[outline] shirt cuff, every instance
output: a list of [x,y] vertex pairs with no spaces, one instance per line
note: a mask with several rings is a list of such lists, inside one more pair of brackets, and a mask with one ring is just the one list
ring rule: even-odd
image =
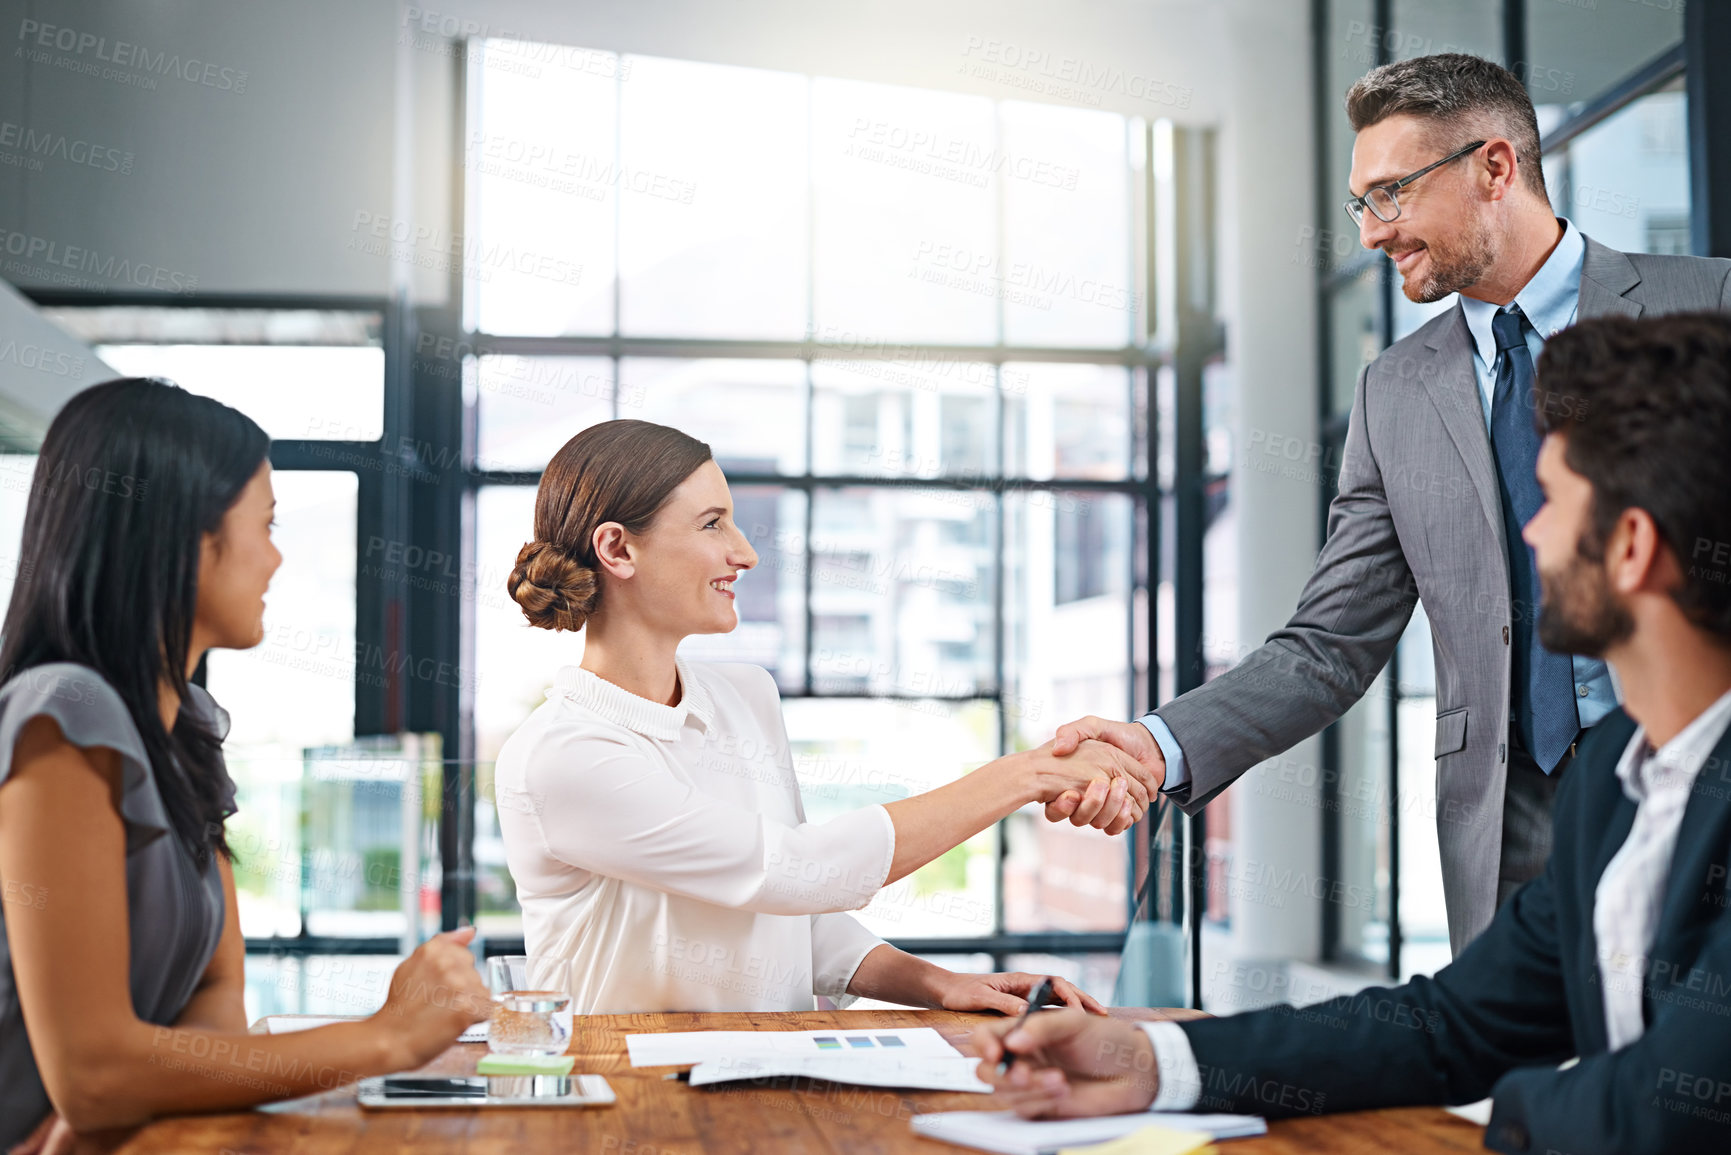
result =
[[1189,1111],[1200,1099],[1201,1079],[1197,1062],[1186,1034],[1176,1023],[1167,1021],[1137,1023],[1148,1036],[1154,1051],[1158,1084],[1156,1096],[1149,1109],[1155,1111]]
[[889,815],[886,807],[879,803],[866,808],[875,812],[873,825],[881,832],[881,836],[877,861],[868,866],[865,880],[870,891],[858,905],[862,907],[870,902],[888,882],[888,875],[894,862],[896,831],[893,818]]
[[848,988],[858,968],[869,953],[884,944],[883,940],[868,930],[850,915],[843,913],[824,913],[811,916],[813,994],[833,999],[838,1009],[845,1009],[859,997],[849,993]]
[[1176,739],[1165,722],[1156,714],[1150,713],[1138,720],[1149,730],[1162,752],[1167,767],[1161,793],[1170,793],[1188,786],[1190,779],[1184,754]]

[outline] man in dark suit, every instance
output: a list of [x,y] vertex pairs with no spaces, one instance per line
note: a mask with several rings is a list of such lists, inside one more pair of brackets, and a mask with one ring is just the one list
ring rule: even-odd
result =
[[1549,851],[1553,798],[1580,737],[1617,706],[1615,691],[1602,661],[1547,651],[1533,629],[1537,576],[1519,530],[1540,501],[1532,477],[1538,445],[1528,408],[1534,363],[1548,339],[1578,320],[1731,308],[1731,261],[1615,252],[1553,214],[1545,189],[1535,111],[1519,78],[1492,62],[1458,53],[1391,63],[1360,78],[1345,98],[1355,137],[1347,206],[1364,246],[1392,257],[1410,300],[1456,304],[1383,352],[1359,376],[1324,545],[1289,623],[1229,671],[1132,723],[1088,717],[1058,729],[1058,752],[1087,737],[1107,739],[1141,761],[1178,805],[1192,815],[1247,770],[1335,722],[1366,692],[1388,661],[1419,600],[1426,606],[1436,653],[1437,828],[1451,944],[1456,954],[1489,923],[1495,909],[1541,868]]
[[[1544,503],[1523,531],[1536,553],[1543,597],[1536,629],[1555,652],[1602,656],[1619,677],[1623,702],[1585,740],[1557,799],[1554,850],[1542,872],[1498,911],[1488,929],[1437,975],[1296,1010],[1288,1006],[1198,1022],[1136,1025],[1063,1012],[981,1030],[982,1074],[1002,1084],[1025,1115],[1075,1115],[1162,1108],[1282,1115],[1494,1099],[1486,1144],[1500,1151],[1631,1154],[1731,1150],[1731,604],[1731,317],[1688,313],[1651,320],[1590,320],[1551,339],[1540,359],[1534,405],[1544,437],[1536,466]],[[1002,1080],[993,1067],[1003,1047],[1026,1057]]]

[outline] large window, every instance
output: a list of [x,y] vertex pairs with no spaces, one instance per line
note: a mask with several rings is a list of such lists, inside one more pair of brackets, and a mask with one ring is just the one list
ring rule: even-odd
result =
[[383,351],[375,345],[323,346],[305,345],[237,344],[214,345],[114,343],[98,345],[97,353],[107,363],[125,376],[159,376],[247,412],[273,439],[375,441],[383,435]]
[[1686,103],[1681,76],[1660,90],[1640,96],[1547,155],[1547,179],[1555,209],[1601,243],[1623,251],[1683,254],[1690,253],[1690,192],[1686,129]]
[[[231,717],[224,753],[238,789],[238,813],[229,826],[242,931],[254,950],[282,950],[317,942],[326,951],[412,943],[437,925],[438,738],[357,738],[357,700],[382,682],[391,664],[359,620],[365,576],[359,543],[379,535],[378,493],[362,476],[375,473],[377,447],[385,433],[383,312],[310,308],[188,307],[77,305],[48,309],[51,318],[86,340],[120,375],[160,377],[238,408],[258,422],[273,439],[274,541],[284,557],[266,596],[264,641],[252,650],[210,652],[202,672],[206,686]],[[381,966],[357,958],[279,962],[249,968],[248,1015],[304,1010],[365,1011],[382,1001],[354,978]],[[33,459],[7,457],[4,466],[23,478]]]
[[1684,34],[1684,3],[1680,0],[1656,0],[1638,3],[1563,3],[1558,0],[1519,0],[1524,9],[1525,45],[1521,58],[1529,64],[1517,69],[1540,111],[1542,132],[1547,130],[1623,83],[1627,77],[1679,44]]
[[[1147,705],[1147,568],[1146,384],[1161,360],[1147,313],[1150,124],[1100,112],[628,55],[579,76],[530,77],[507,66],[522,46],[492,40],[470,45],[467,222],[473,252],[532,252],[509,269],[471,267],[464,282],[468,407],[473,414],[472,607],[475,904],[490,936],[521,932],[491,803],[491,761],[561,667],[581,660],[581,638],[531,630],[503,592],[503,577],[529,532],[538,471],[566,439],[595,422],[629,416],[675,425],[708,442],[732,481],[740,520],[762,561],[738,582],[740,625],[731,635],[690,639],[689,655],[757,663],[776,675],[807,812],[814,819],[927,790],[1003,753],[1045,742],[1059,723],[1088,712],[1123,718]],[[975,838],[883,893],[861,916],[878,933],[906,942],[996,938],[999,962],[1021,935],[1122,931],[1128,906],[1129,844],[1025,814]],[[1099,989],[1113,970],[1096,959],[1073,966]]]

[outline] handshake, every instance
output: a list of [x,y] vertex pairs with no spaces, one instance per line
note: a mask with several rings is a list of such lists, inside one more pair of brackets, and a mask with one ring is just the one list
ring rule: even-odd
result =
[[1045,745],[1010,757],[1025,760],[1026,769],[1035,775],[1034,794],[1044,804],[1047,819],[1054,822],[1067,820],[1074,826],[1093,826],[1112,836],[1121,833],[1144,816],[1164,782],[1166,768],[1163,754],[1149,730],[1139,722],[1120,722],[1088,716],[1060,727],[1054,739]]

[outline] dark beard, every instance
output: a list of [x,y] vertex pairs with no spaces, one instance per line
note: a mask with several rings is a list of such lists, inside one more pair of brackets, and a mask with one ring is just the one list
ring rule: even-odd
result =
[[1443,249],[1429,244],[1431,272],[1425,279],[1416,282],[1409,278],[1402,281],[1402,292],[1411,301],[1422,304],[1432,303],[1477,283],[1495,260],[1490,229],[1480,226],[1469,236],[1463,238],[1460,244]]
[[1542,595],[1536,630],[1541,644],[1554,653],[1600,658],[1609,647],[1629,637],[1633,631],[1634,623],[1628,611],[1613,600],[1603,573],[1602,561],[1582,552],[1578,553],[1560,573],[1539,573]]

